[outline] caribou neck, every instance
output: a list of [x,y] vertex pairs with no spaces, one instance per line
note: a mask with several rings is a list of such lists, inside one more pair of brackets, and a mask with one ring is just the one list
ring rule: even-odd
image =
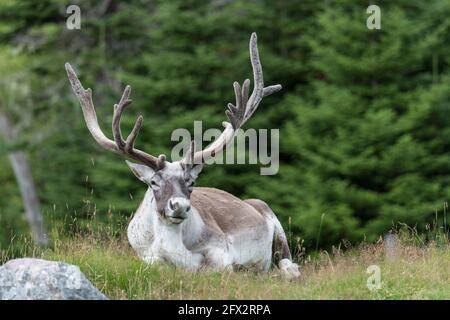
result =
[[189,249],[196,243],[201,234],[204,227],[204,223],[198,211],[192,206],[187,218],[181,224],[172,224],[164,219],[157,210],[156,203],[153,193],[150,187],[145,196],[144,201],[148,203],[147,207],[150,212],[150,219],[153,229],[153,233],[155,236],[155,240],[162,243],[164,247],[174,247],[178,248],[183,247]]

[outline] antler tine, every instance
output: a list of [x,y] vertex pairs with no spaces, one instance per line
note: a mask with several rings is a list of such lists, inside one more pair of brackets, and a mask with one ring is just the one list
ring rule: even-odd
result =
[[250,98],[247,103],[245,116],[242,124],[246,122],[250,118],[257,108],[263,97],[264,97],[279,91],[283,88],[280,84],[274,85],[264,88],[263,74],[262,67],[260,60],[259,55],[257,44],[257,37],[256,33],[252,33],[249,46],[251,63],[252,65],[254,81],[254,88]]
[[129,98],[131,92],[131,88],[128,84],[124,90],[121,98],[118,104],[114,104],[114,109],[112,125],[112,129],[114,140],[119,148],[125,148],[125,142],[122,137],[120,126],[121,117],[123,112],[125,108],[133,102]]
[[103,133],[99,126],[95,110],[92,99],[92,90],[89,88],[85,90],[82,85],[72,67],[69,63],[66,63],[65,66],[66,71],[73,90],[78,99],[80,103],[85,121],[89,131],[98,144],[110,151],[117,152],[116,146],[114,142],[107,138]]
[[[236,105],[229,103],[227,108],[230,109],[225,112],[228,118],[233,127],[233,128],[237,129],[242,121],[244,117],[245,113],[246,100],[248,99],[248,88],[249,82],[245,82],[242,90],[238,82],[234,82],[233,86],[234,88],[236,101]],[[246,88],[247,85],[247,90]]]
[[256,33],[253,33],[251,37],[249,46],[251,63],[253,71],[254,83],[254,88],[250,98],[248,97],[249,91],[250,79],[245,80],[241,91],[238,83],[236,81],[234,84],[236,100],[236,106],[229,104],[228,105],[229,110],[226,111],[227,116],[235,131],[239,128],[250,118],[257,108],[263,97],[270,95],[282,89],[280,84],[264,87],[263,73],[257,46],[257,38]]
[[124,147],[126,152],[130,152],[134,148],[134,144],[143,122],[143,117],[141,114],[137,119],[133,128],[126,140],[125,142],[125,146]]
[[236,105],[229,103],[226,112],[229,122],[223,122],[224,129],[221,135],[212,143],[202,151],[195,152],[194,160],[198,163],[205,160],[226,148],[228,144],[232,141],[238,129],[250,118],[257,108],[263,97],[270,95],[282,89],[280,84],[264,87],[263,73],[257,46],[257,38],[256,33],[252,33],[249,45],[250,58],[253,71],[254,85],[254,90],[249,98],[250,79],[246,79],[241,87],[236,81],[233,85],[236,99]]
[[263,91],[263,97],[265,97],[277,92],[281,90],[282,88],[283,87],[279,84],[275,85],[272,85],[264,88]]
[[89,88],[85,90],[72,67],[69,63],[65,63],[65,68],[73,90],[80,103],[87,127],[93,137],[99,145],[108,150],[119,154],[124,155],[141,162],[157,170],[164,167],[165,156],[161,155],[157,158],[134,147],[134,143],[142,125],[143,117],[139,116],[131,132],[125,141],[123,140],[120,128],[120,124],[121,116],[125,108],[130,105],[132,101],[128,98],[132,89],[127,85],[118,104],[114,105],[114,110],[112,128],[114,141],[106,137],[99,126],[95,109],[92,98],[92,90]]

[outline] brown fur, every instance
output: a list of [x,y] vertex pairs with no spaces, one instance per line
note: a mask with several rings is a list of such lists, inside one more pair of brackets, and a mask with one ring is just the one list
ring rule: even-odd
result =
[[194,189],[191,195],[191,204],[196,208],[206,225],[213,230],[225,233],[251,227],[265,226],[266,222],[265,217],[251,205],[227,192],[213,188],[198,187]]
[[270,217],[272,215],[272,211],[268,205],[263,201],[258,199],[247,199],[243,201],[249,204],[253,207],[262,215],[266,217]]

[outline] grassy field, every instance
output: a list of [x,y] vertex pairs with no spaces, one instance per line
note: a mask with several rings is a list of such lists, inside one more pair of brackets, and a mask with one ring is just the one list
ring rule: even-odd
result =
[[[405,240],[398,236],[395,245],[388,246],[381,240],[375,244],[363,244],[356,248],[336,249],[330,254],[324,251],[312,258],[305,255],[301,260],[302,278],[295,282],[284,281],[275,269],[267,274],[257,274],[249,272],[227,272],[221,273],[204,271],[192,273],[168,266],[149,266],[137,259],[125,240],[96,233],[82,236],[78,235],[55,241],[50,249],[35,249],[30,251],[30,244],[18,256],[33,256],[51,260],[61,260],[77,265],[98,288],[112,299],[450,299],[450,247],[447,241],[442,243]],[[372,265],[376,265],[380,268],[381,288],[377,290],[369,290],[367,286],[368,273],[367,268]],[[8,260],[8,252],[3,251],[2,261]]]

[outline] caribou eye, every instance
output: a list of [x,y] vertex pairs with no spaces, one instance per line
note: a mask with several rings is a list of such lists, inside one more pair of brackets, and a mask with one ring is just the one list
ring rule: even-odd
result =
[[152,188],[157,189],[159,189],[160,186],[157,184],[155,180],[151,180],[150,184]]

